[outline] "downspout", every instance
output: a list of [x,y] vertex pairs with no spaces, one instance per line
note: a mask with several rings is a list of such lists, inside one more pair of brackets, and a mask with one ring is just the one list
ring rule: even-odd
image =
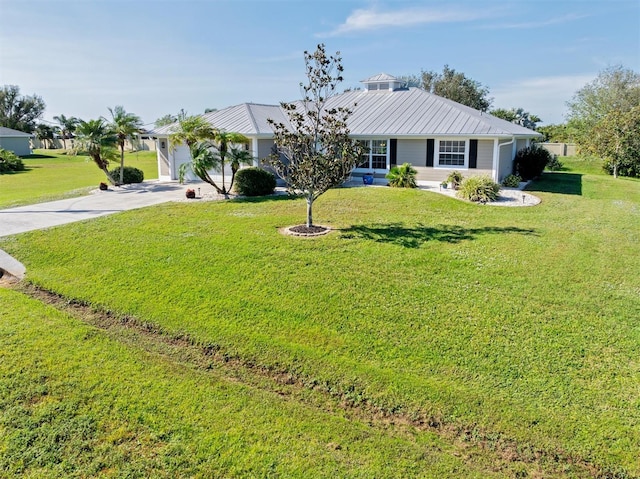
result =
[[[495,174],[495,176],[494,181],[499,182],[500,161],[501,157],[500,150],[501,147],[511,145],[515,142],[515,137],[512,137],[510,141],[503,143],[498,143],[498,164],[494,174]],[[513,161],[513,158],[510,159]]]

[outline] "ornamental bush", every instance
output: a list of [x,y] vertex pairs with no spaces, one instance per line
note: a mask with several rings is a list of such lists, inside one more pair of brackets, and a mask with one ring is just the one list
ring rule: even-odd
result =
[[250,167],[239,170],[236,175],[234,187],[237,193],[246,196],[260,196],[269,195],[274,192],[276,185],[276,181],[275,177],[272,173],[257,167]]
[[[144,178],[143,171],[137,168],[129,166],[125,166],[123,176],[123,184],[139,183],[143,182]],[[109,171],[110,174],[117,183],[120,177],[120,167],[117,167]]]
[[417,186],[416,180],[417,170],[409,163],[404,163],[403,165],[392,167],[390,171],[386,176],[389,181],[389,186],[393,187],[410,188],[416,188]]
[[461,184],[457,193],[458,197],[475,202],[484,202],[495,201],[498,197],[500,185],[496,183],[488,176],[473,176],[465,179]]
[[552,159],[551,153],[544,148],[536,144],[534,144],[518,151],[514,160],[514,174],[519,176],[526,181],[539,177],[542,173],[545,167]]
[[552,155],[551,159],[549,161],[546,166],[546,169],[550,171],[561,171],[563,167],[563,165],[559,160],[557,155]]
[[0,148],[0,174],[5,173],[16,171],[25,171],[25,166],[21,158],[17,156],[11,151]]
[[504,178],[501,184],[506,187],[517,188],[522,180],[521,176],[515,175],[509,175]]

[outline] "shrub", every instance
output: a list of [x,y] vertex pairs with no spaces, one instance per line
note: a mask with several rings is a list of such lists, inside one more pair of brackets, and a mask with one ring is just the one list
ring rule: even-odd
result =
[[[122,169],[124,170],[123,177],[123,184],[139,183],[143,182],[144,178],[144,173],[139,169],[134,167],[126,166]],[[109,172],[115,181],[118,182],[120,177],[120,167],[116,167]]]
[[540,176],[542,173],[545,167],[551,160],[551,154],[546,149],[536,144],[522,149],[517,152],[514,162],[514,174],[519,176],[524,180],[530,180]]
[[454,189],[458,189],[464,178],[462,174],[460,172],[456,171],[452,171],[448,176],[447,178],[447,182],[451,183]]
[[[636,177],[640,178],[640,163],[637,159],[631,158],[626,158],[619,161],[617,167],[617,174],[620,176],[632,177]],[[605,159],[603,164],[603,168],[608,174],[613,175],[613,163],[609,160]]]
[[389,181],[389,186],[393,187],[410,188],[416,188],[417,186],[416,180],[417,170],[409,163],[404,163],[403,165],[392,167],[390,171],[386,176]]
[[561,171],[563,167],[563,165],[559,160],[557,155],[552,155],[550,160],[549,161],[546,166],[546,169],[550,171]]
[[461,198],[476,202],[482,202],[495,201],[498,197],[500,186],[487,176],[473,176],[464,180],[461,184],[457,194]]
[[25,166],[21,158],[20,158],[10,151],[0,148],[0,174],[9,172],[18,171],[25,171]]
[[262,196],[272,194],[276,186],[276,181],[275,177],[272,173],[257,167],[250,167],[239,170],[236,175],[234,188],[239,194],[247,196]]
[[510,187],[514,188],[519,186],[519,184],[522,180],[521,176],[511,174],[505,177],[502,182],[502,185],[506,187]]

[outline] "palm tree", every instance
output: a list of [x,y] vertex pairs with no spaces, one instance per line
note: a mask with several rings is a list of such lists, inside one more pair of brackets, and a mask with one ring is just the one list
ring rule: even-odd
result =
[[64,149],[66,150],[66,139],[71,137],[72,134],[78,124],[80,120],[73,116],[68,118],[63,114],[57,116],[53,116],[53,120],[55,120],[60,126],[61,135],[63,140]]
[[142,122],[139,116],[132,113],[127,113],[122,106],[117,106],[113,109],[109,108],[112,118],[111,128],[117,139],[117,143],[120,149],[120,173],[119,182],[121,185],[124,181],[124,149],[126,140],[131,140],[139,131],[142,126]]
[[114,152],[113,148],[117,142],[117,137],[103,118],[94,120],[84,121],[80,120],[76,130],[77,140],[79,145],[91,158],[100,169],[104,172],[108,179],[113,185],[117,184],[109,173],[108,168],[109,161]]
[[178,119],[178,123],[173,129],[172,133],[169,138],[171,147],[173,150],[179,145],[184,143],[191,149],[197,142],[205,140],[212,139],[215,133],[215,129],[201,116],[184,116]]
[[[226,132],[222,130],[216,130],[212,138],[214,146],[218,151],[220,162],[220,168],[222,176],[222,185],[220,193],[227,197],[233,185],[234,178],[241,161],[248,162],[252,161],[251,155],[247,152],[246,158],[240,155],[240,150],[231,146],[237,144],[245,144],[249,142],[249,139],[240,133],[232,132]],[[231,184],[226,189],[225,180],[225,173],[224,169],[229,148],[235,151],[231,164],[232,172]]]
[[41,142],[44,149],[51,148],[55,135],[55,128],[45,124],[41,123],[36,126],[35,131],[36,138]]

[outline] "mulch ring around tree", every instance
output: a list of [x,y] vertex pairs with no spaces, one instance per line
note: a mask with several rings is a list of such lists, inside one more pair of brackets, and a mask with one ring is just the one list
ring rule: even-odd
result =
[[282,234],[287,235],[302,237],[312,237],[321,236],[327,234],[332,231],[332,227],[320,225],[316,225],[308,226],[303,224],[289,227],[282,228],[279,230]]

